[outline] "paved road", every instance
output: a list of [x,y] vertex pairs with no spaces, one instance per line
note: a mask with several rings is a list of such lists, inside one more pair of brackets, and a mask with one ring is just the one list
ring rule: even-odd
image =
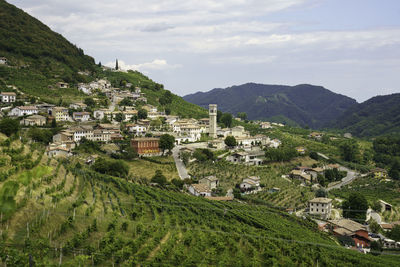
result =
[[176,164],[176,167],[178,171],[179,177],[183,180],[187,178],[190,178],[190,176],[189,176],[186,168],[182,161],[179,157],[179,151],[180,147],[179,146],[175,146],[172,151],[174,160]]
[[352,182],[352,181],[358,177],[359,173],[358,173],[353,170],[351,170],[345,167],[342,166],[338,169],[341,171],[347,171],[347,176],[342,179],[341,182],[332,186],[327,188],[326,190],[328,191],[333,189],[337,189]]
[[380,224],[382,223],[382,219],[380,215],[376,212],[371,209],[369,209],[368,208],[367,213],[366,219],[367,221],[371,219],[371,218],[379,224]]
[[329,158],[329,157],[319,152],[317,152],[318,156],[322,157],[323,158],[328,160]]

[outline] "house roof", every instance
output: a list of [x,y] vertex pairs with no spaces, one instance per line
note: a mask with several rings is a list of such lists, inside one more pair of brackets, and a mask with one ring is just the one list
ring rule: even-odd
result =
[[216,176],[208,176],[203,178],[204,179],[206,179],[210,181],[218,181],[218,177],[217,179]]
[[88,112],[73,112],[73,115],[76,116],[90,115],[90,113]]
[[21,110],[37,110],[37,107],[35,106],[18,106],[17,108]]
[[1,92],[0,94],[3,95],[16,96],[16,93],[14,92]]
[[320,167],[315,167],[317,168],[312,168],[311,170],[319,173],[324,171],[324,169]]
[[337,220],[333,220],[329,221],[330,223],[339,227],[344,228],[352,232],[355,232],[359,230],[366,230],[366,227],[363,225],[357,222],[347,219],[341,219]]
[[132,139],[132,141],[159,141],[159,138],[153,137],[140,137]]
[[391,230],[393,227],[393,225],[391,224],[380,224],[381,228],[385,230]]
[[193,184],[191,185],[194,189],[194,190],[200,193],[210,193],[211,191],[207,184]]
[[232,155],[246,156],[249,154],[246,152],[236,152],[233,154]]
[[325,204],[333,202],[332,201],[332,199],[320,197],[319,198],[315,198],[309,201],[311,203],[325,203]]
[[32,115],[30,116],[29,116],[25,119],[33,119],[31,120],[40,119],[47,119],[43,116],[39,115]]

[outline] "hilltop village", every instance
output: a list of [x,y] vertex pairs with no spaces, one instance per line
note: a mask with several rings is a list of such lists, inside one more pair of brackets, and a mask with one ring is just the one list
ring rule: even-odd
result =
[[[80,146],[102,146],[102,151],[111,157],[118,158],[131,153],[140,158],[157,161],[160,156],[169,155],[173,158],[182,186],[182,192],[216,201],[233,201],[248,195],[274,195],[280,192],[281,188],[276,186],[266,187],[265,177],[261,177],[256,170],[242,176],[229,179],[212,171],[208,173],[197,169],[205,159],[212,159],[212,164],[224,164],[225,168],[257,168],[264,170],[269,167],[268,162],[289,155],[289,158],[311,156],[310,165],[297,164],[281,173],[279,179],[295,185],[303,196],[295,203],[283,208],[289,213],[301,217],[307,216],[316,221],[320,230],[331,233],[344,241],[343,245],[355,248],[363,252],[369,252],[372,241],[380,241],[385,248],[400,248],[400,243],[371,231],[371,227],[356,219],[342,216],[347,212],[341,206],[342,199],[328,198],[328,191],[345,186],[358,178],[370,176],[377,180],[389,180],[386,170],[377,168],[363,174],[344,166],[330,162],[328,156],[316,151],[311,152],[304,146],[298,146],[291,150],[279,155],[280,148],[285,146],[284,141],[268,136],[264,131],[257,134],[251,133],[240,124],[244,118],[232,118],[237,122],[237,126],[227,127],[233,123],[218,124],[218,107],[214,104],[209,104],[209,117],[200,119],[186,118],[170,114],[169,110],[160,110],[155,106],[147,104],[146,94],[138,86],[134,87],[129,82],[120,88],[113,88],[105,77],[87,84],[79,83],[77,89],[87,95],[84,101],[72,103],[68,106],[53,105],[35,100],[26,102],[26,96],[16,90],[1,93],[1,117],[18,118],[21,127],[28,131],[34,129],[58,128],[57,133],[52,136],[45,152],[49,158],[77,158],[89,165],[94,165],[99,156],[95,151],[90,155],[81,153]],[[379,213],[392,210],[392,205],[380,199],[375,210],[370,209],[366,210],[367,221],[371,218],[385,231],[390,230],[400,222],[384,222]],[[262,131],[283,128],[284,124],[258,121],[251,124]],[[160,186],[166,182],[159,177],[163,177],[161,169],[149,185]],[[324,133],[310,132],[308,139],[318,142],[325,138]],[[315,193],[315,197],[304,197],[302,188],[309,188]],[[52,87],[60,89],[69,88],[69,83],[59,82]],[[349,133],[340,138],[352,138]],[[331,141],[339,138],[330,136]]]

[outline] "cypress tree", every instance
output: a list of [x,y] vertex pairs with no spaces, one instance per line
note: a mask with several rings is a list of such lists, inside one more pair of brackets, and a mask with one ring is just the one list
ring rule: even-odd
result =
[[118,63],[118,59],[116,59],[116,65],[115,69],[118,70],[119,68]]

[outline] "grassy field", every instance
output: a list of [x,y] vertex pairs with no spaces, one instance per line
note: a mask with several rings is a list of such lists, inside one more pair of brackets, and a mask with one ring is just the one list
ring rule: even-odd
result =
[[154,160],[159,161],[165,164],[160,164],[155,162],[151,162],[146,160],[140,159],[135,160],[127,162],[130,168],[130,173],[133,177],[138,178],[142,178],[151,179],[154,175],[156,170],[161,170],[164,175],[169,181],[173,179],[180,179],[174,162],[172,157],[153,157]]

